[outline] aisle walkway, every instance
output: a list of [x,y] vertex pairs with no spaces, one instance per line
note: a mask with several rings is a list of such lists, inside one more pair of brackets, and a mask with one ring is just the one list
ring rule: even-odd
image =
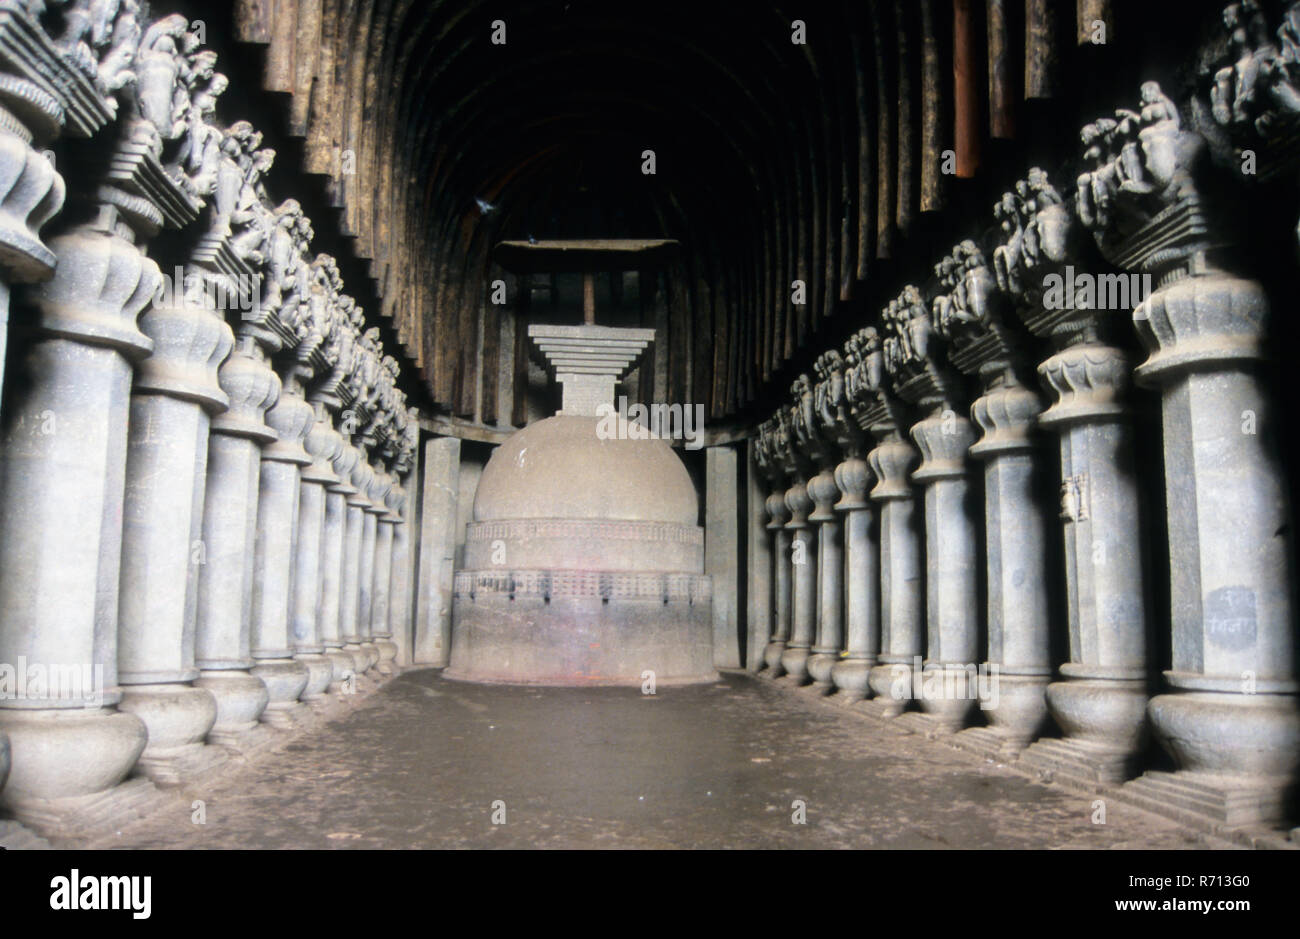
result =
[[[422,848],[426,847],[791,848],[1024,848],[1199,847],[1170,822],[1111,804],[1104,825],[1093,824],[1092,799],[1033,783],[1003,768],[919,737],[901,736],[869,719],[838,713],[803,696],[742,675],[727,675],[721,683],[643,696],[638,689],[546,689],[471,685],[444,680],[432,669],[399,675],[339,722],[262,757],[204,791],[178,793],[174,818],[164,813],[125,831],[99,846],[190,848]],[[191,822],[193,798],[204,801],[205,824]],[[805,805],[806,824],[794,824],[796,799]]]

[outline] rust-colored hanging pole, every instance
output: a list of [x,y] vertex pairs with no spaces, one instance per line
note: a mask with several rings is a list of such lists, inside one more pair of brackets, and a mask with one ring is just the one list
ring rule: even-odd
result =
[[1112,0],[1077,0],[1077,45],[1093,44],[1098,41],[1095,35],[1099,23],[1105,33],[1101,41],[1110,42],[1113,28]]
[[979,108],[975,75],[976,47],[970,5],[972,0],[953,0],[953,42],[955,175],[961,178],[972,178],[978,168],[980,157],[978,118]]
[[897,131],[898,138],[896,224],[900,235],[906,236],[911,228],[915,212],[916,188],[914,99],[912,78],[913,66],[912,44],[909,39],[906,9],[903,0],[894,0],[894,22],[897,41],[897,106],[898,110]]
[[1007,0],[987,0],[988,68],[990,115],[990,133],[993,138],[1008,139],[1015,136],[1013,82],[1007,4]]
[[944,204],[941,167],[944,131],[943,84],[941,73],[939,46],[934,15],[934,0],[920,0],[920,15],[922,38],[922,100],[920,209],[922,213],[940,211]]
[[876,65],[877,107],[877,173],[878,187],[876,203],[876,258],[887,259],[892,258],[895,195],[894,150],[894,106],[890,96],[894,86],[889,74],[889,61],[886,47],[887,39],[883,31],[882,0],[870,4]]
[[1058,39],[1055,20],[1051,6],[1051,0],[1026,0],[1025,32],[1026,36],[1025,65],[1025,99],[1051,98],[1055,96],[1058,82],[1059,60]]

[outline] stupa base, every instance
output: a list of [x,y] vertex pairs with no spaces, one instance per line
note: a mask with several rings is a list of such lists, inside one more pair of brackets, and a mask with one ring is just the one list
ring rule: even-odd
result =
[[656,686],[718,681],[712,661],[712,615],[709,577],[699,575],[607,573],[570,571],[486,572],[459,571],[453,601],[453,638],[447,678],[474,682],[574,686],[634,686],[652,690]]

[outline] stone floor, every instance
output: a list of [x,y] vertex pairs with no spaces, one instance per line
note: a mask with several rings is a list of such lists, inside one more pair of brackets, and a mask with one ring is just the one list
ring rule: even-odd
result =
[[[1160,817],[1110,803],[1104,824],[1093,824],[1093,798],[1036,783],[995,764],[921,737],[901,735],[873,719],[838,712],[795,691],[735,673],[712,685],[661,689],[656,696],[643,696],[638,689],[524,688],[465,684],[443,679],[432,669],[400,674],[337,722],[259,758],[207,786],[175,793],[174,807],[90,846],[146,848],[532,848],[1199,848],[1206,844]],[[792,822],[796,799],[806,805],[806,825]],[[193,823],[193,800],[204,801],[205,824]],[[492,823],[497,800],[504,803],[505,824]]]

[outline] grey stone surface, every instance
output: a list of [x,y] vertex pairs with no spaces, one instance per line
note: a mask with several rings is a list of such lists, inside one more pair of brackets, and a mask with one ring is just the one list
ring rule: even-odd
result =
[[[899,735],[882,722],[866,720],[743,676],[646,695],[635,688],[536,688],[451,682],[426,669],[397,677],[326,731],[301,738],[289,751],[259,760],[206,793],[207,824],[190,825],[188,804],[93,843],[98,847],[147,848],[826,848],[930,849],[1203,848],[1205,844],[1164,819],[1113,803],[1104,826],[1092,823],[1093,798],[1037,784],[1009,770],[920,737]],[[505,803],[505,824],[492,824],[495,799]],[[806,824],[794,824],[795,800],[804,802]]]
[[740,656],[739,566],[741,553],[739,533],[739,496],[737,472],[737,451],[730,447],[711,447],[706,449],[705,517],[704,536],[704,571],[712,579],[712,645],[714,666],[721,668],[742,668]]
[[455,438],[431,438],[424,446],[425,468],[422,489],[420,564],[413,657],[416,664],[445,665],[450,648],[452,595],[456,538],[456,498],[459,488],[457,479],[460,460],[460,441]]

